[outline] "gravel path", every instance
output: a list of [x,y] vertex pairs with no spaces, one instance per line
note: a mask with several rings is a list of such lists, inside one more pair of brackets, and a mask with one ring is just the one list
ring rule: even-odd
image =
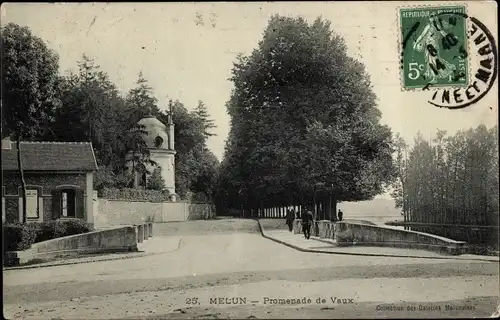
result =
[[[498,295],[498,265],[494,263],[402,258],[343,256],[303,253],[263,238],[254,231],[255,221],[241,220],[235,222],[225,221],[211,221],[211,230],[221,230],[198,235],[189,235],[208,225],[192,223],[188,226],[165,225],[160,227],[155,226],[155,235],[181,235],[181,245],[177,251],[132,259],[33,269],[4,271],[4,312],[6,317],[39,319],[44,318],[156,318],[298,318],[344,318],[369,317],[376,313],[380,317],[431,317],[436,315],[437,310],[403,311],[377,311],[377,304],[400,305],[406,308],[416,305],[440,305],[443,310],[447,304],[475,309],[458,311],[440,311],[442,316],[450,317],[489,316],[495,308]],[[265,296],[280,298],[307,297],[315,303],[304,305],[264,305]],[[246,303],[239,305],[213,304],[212,298],[246,298]],[[332,297],[352,299],[352,303],[343,306],[328,302],[317,305],[314,300],[321,297],[328,301]],[[245,232],[235,232],[239,227]]]

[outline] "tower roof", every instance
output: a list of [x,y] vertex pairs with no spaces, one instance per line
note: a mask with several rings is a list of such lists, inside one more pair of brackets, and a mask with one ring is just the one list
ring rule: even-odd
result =
[[146,132],[147,134],[143,136],[143,138],[148,148],[168,149],[168,138],[167,127],[162,122],[152,115],[148,115],[139,121],[137,124],[143,126],[142,130]]

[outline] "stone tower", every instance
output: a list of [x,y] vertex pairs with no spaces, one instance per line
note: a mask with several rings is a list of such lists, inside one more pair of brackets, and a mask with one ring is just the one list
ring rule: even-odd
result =
[[[175,186],[175,160],[174,125],[172,118],[172,111],[170,108],[168,115],[168,121],[166,125],[159,120],[150,113],[138,122],[137,124],[143,126],[142,130],[146,132],[142,137],[148,148],[150,153],[150,159],[155,162],[161,169],[161,174],[165,182],[165,189],[168,190],[171,195],[171,200],[176,201]],[[148,175],[140,176],[136,171],[134,184],[137,188],[141,184],[140,181],[146,182],[149,177]],[[147,165],[148,172],[152,172],[155,168],[151,165]],[[130,150],[127,156],[127,160],[132,159],[132,153]],[[127,168],[132,169],[131,161],[127,161]]]

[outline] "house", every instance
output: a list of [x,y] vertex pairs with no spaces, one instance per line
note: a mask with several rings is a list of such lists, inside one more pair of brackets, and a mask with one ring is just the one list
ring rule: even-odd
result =
[[[67,218],[81,218],[93,224],[93,175],[97,168],[97,164],[91,143],[83,142],[30,142],[22,141],[21,146],[21,157],[26,187],[27,222],[36,221],[44,221]],[[22,192],[21,181],[18,166],[17,150],[16,143],[3,139],[2,144],[2,212],[3,221],[11,222],[22,221]]]

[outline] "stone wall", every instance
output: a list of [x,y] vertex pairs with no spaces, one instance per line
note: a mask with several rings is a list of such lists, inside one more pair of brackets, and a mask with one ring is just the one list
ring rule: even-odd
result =
[[94,223],[96,227],[124,224],[137,224],[145,222],[166,222],[194,220],[214,218],[215,213],[209,204],[201,204],[178,202],[167,202],[161,203],[149,202],[112,200],[98,198],[96,205],[97,209],[94,210]]
[[146,239],[152,236],[152,224],[148,224],[137,226],[122,226],[91,232],[63,237],[32,244],[29,249],[22,251],[6,252],[7,265],[15,265],[24,264],[36,259],[49,260],[55,258],[77,256],[85,254],[138,251],[138,242],[142,242]]

